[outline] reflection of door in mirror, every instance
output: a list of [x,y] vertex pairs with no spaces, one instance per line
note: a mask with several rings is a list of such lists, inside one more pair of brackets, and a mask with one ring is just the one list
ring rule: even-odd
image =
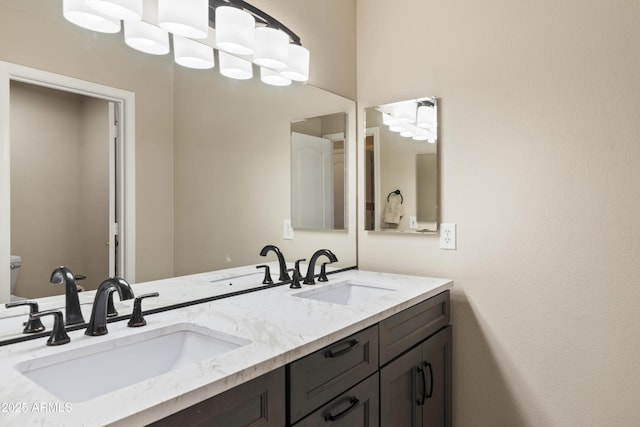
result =
[[115,110],[114,102],[24,83],[12,81],[10,87],[11,231],[11,253],[22,258],[14,295],[21,297],[34,298],[64,293],[64,288],[49,284],[50,273],[56,266],[65,265],[74,273],[87,276],[87,281],[77,283],[92,290],[105,278],[115,273],[116,244],[110,244],[110,221],[115,223],[115,141],[116,131],[113,125]]
[[346,114],[338,113],[299,121],[291,124],[292,218],[293,229],[332,230],[342,230],[346,228],[345,192],[346,142],[345,138],[346,122]]

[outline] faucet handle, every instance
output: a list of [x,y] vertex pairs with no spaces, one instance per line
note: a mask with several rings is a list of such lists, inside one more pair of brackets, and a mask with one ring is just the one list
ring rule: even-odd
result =
[[321,269],[320,274],[317,280],[320,282],[328,282],[328,278],[326,274],[326,265],[330,263],[331,262],[326,262],[321,264]]
[[52,331],[50,336],[46,344],[49,346],[54,346],[66,344],[70,342],[70,339],[65,330],[64,321],[62,313],[60,310],[48,310],[36,313],[31,313],[29,316],[30,320],[34,320],[38,319],[43,316],[48,315],[54,315],[54,322]]
[[24,300],[26,301],[19,301],[7,303],[5,305],[6,308],[10,308],[14,307],[27,305],[30,307],[30,311],[28,320],[25,324],[23,331],[24,334],[40,332],[45,330],[44,326],[39,318],[32,319],[31,315],[38,313],[39,310],[38,303],[34,301]]
[[274,283],[271,277],[270,270],[270,266],[265,264],[261,265],[257,265],[256,267],[257,269],[264,268],[265,270],[265,275],[262,284],[272,284]]
[[158,297],[160,293],[156,292],[145,294],[139,296],[135,298],[134,303],[133,311],[130,319],[127,325],[129,327],[138,327],[145,326],[147,323],[143,317],[141,305],[142,299],[150,297]]
[[306,259],[299,259],[295,261],[295,270],[298,277],[299,278],[303,277],[300,269],[300,263],[304,261],[306,261]]
[[302,287],[299,280],[300,276],[296,269],[292,269],[287,270],[291,272],[292,272],[292,276],[290,288],[293,289],[299,289]]

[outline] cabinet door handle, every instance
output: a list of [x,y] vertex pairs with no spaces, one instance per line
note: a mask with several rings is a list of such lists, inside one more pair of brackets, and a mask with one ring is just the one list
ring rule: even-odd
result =
[[422,383],[422,393],[419,399],[416,399],[416,403],[418,407],[424,405],[426,398],[426,380],[424,370],[422,367],[418,366],[417,368],[416,366],[416,372],[421,375],[420,376]]
[[360,401],[355,397],[350,397],[349,400],[350,405],[344,410],[334,415],[329,412],[325,417],[324,419],[328,422],[332,422],[336,421],[345,416],[352,411],[358,406]]
[[359,342],[357,340],[353,339],[348,342],[348,346],[342,349],[337,351],[333,351],[332,349],[327,350],[324,355],[325,355],[325,358],[333,358],[338,357],[345,354],[358,347],[359,346]]
[[434,380],[433,377],[433,371],[432,366],[429,362],[425,362],[425,366],[428,367],[429,370],[430,382],[429,392],[428,393],[424,393],[426,394],[426,398],[431,398],[433,393]]

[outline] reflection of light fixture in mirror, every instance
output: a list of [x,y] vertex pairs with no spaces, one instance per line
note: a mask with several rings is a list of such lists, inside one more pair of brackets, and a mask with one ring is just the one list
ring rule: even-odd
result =
[[104,33],[116,33],[120,31],[121,27],[120,20],[103,14],[95,10],[88,7],[84,4],[84,0],[63,0],[63,15],[65,19],[80,27],[94,31]]
[[141,20],[142,18],[143,0],[85,0],[84,3],[89,7],[108,16],[111,16],[118,19],[127,20]]
[[416,123],[418,127],[425,128],[434,128],[436,120],[435,113],[435,107],[433,103],[425,101],[418,102]]
[[124,21],[124,34],[125,42],[128,46],[145,53],[156,55],[162,55],[167,54],[170,50],[168,33],[164,29],[142,21]]
[[198,39],[206,38],[208,34],[208,0],[158,0],[158,22],[159,26],[172,33],[181,36]]
[[437,140],[436,129],[437,120],[435,98],[421,98],[408,101],[405,101],[382,105],[376,108],[382,115],[383,124],[387,126],[391,132],[400,133],[401,136],[413,139],[419,141],[426,141],[434,143]]
[[[124,20],[124,35],[126,44],[142,52],[158,55],[170,52],[168,32],[174,35],[174,57],[178,64],[193,68],[211,68],[215,65],[209,49],[218,49],[221,64],[220,72],[225,76],[237,79],[249,79],[253,77],[253,64],[265,68],[260,73],[262,81],[268,84],[284,86],[294,81],[307,82],[309,77],[309,51],[301,45],[300,38],[280,22],[256,7],[242,0],[63,0],[63,12],[67,20],[82,27],[96,31],[115,33],[119,31],[120,23],[114,16]],[[201,38],[208,40],[202,42],[208,48],[189,42]],[[208,37],[210,26],[215,28],[215,36]]]
[[213,68],[215,64],[214,59],[213,49],[209,46],[187,38],[175,35],[173,37],[174,58],[176,63],[188,68],[201,69],[206,69]]
[[218,51],[219,59],[220,73],[227,77],[240,80],[244,80],[252,78],[253,74],[252,64],[248,61],[222,51]]

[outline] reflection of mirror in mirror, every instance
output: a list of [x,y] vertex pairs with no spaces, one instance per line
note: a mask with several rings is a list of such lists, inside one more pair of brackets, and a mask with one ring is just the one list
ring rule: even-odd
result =
[[338,113],[295,121],[291,125],[292,216],[292,225],[294,229],[331,230],[342,230],[346,228],[345,196],[346,136],[346,113]]
[[437,101],[433,96],[387,104],[365,109],[365,230],[417,233],[436,233],[438,226],[437,203],[438,196],[437,113]]

